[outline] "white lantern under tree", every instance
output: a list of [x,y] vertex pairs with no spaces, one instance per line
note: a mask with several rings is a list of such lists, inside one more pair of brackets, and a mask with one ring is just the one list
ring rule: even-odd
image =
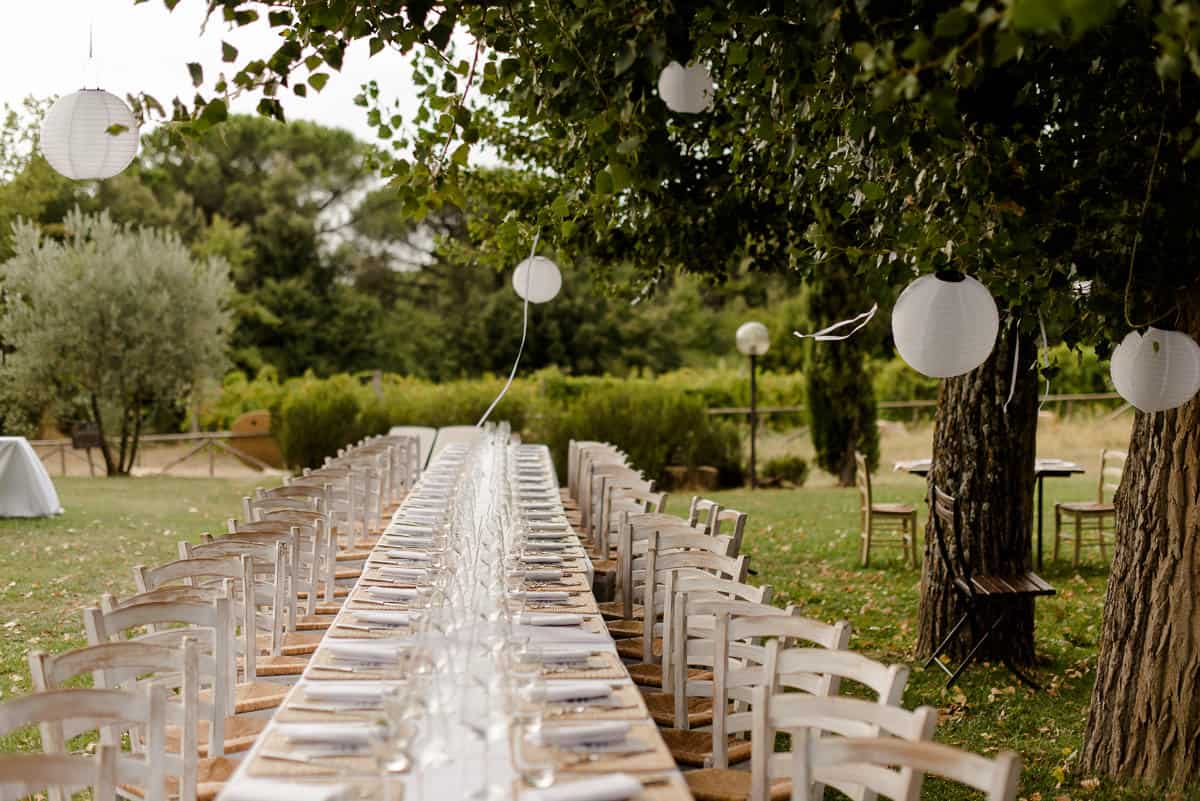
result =
[[552,300],[560,291],[562,284],[562,277],[558,266],[551,260],[541,256],[534,256],[519,263],[513,273],[512,283],[517,295],[533,304],[540,304]]
[[670,110],[677,112],[695,114],[705,112],[711,107],[714,93],[714,85],[707,68],[700,64],[684,67],[673,60],[661,71],[658,83],[658,90],[661,98]]
[[1149,413],[1163,411],[1183,405],[1200,391],[1200,345],[1191,337],[1181,332],[1150,327],[1142,334],[1136,331],[1130,332],[1113,352],[1110,367],[1111,377],[1117,392],[1137,409]]
[[130,109],[119,97],[100,89],[84,89],[60,98],[48,111],[42,125],[40,144],[42,153],[51,167],[64,176],[75,180],[104,179],[119,174],[130,164],[138,150],[138,125]]
[[919,277],[907,286],[896,302],[892,317],[892,330],[896,348],[905,362],[924,375],[940,378],[962,375],[982,364],[992,352],[999,330],[998,308],[988,289],[977,280],[958,271],[940,271]]

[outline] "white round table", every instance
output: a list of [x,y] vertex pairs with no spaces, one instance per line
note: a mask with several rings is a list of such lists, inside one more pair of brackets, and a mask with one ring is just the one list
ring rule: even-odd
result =
[[26,439],[22,437],[0,437],[0,517],[42,517],[61,514],[63,511],[53,484],[41,460]]

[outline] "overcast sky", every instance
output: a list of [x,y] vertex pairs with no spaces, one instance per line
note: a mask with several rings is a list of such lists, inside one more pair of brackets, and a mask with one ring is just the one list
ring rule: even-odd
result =
[[[172,13],[158,0],[134,6],[133,0],[0,0],[4,15],[0,27],[0,104],[18,105],[24,97],[62,95],[81,89],[86,78],[89,24],[94,28],[94,70],[99,86],[119,96],[143,91],[154,96],[167,108],[175,95],[190,99],[194,93],[185,63],[201,62],[208,86],[218,73],[233,66],[221,63],[221,40],[239,48],[239,65],[251,57],[266,57],[279,45],[279,37],[266,25],[265,16],[261,23],[234,30],[215,17],[202,34],[205,0],[183,0]],[[284,90],[280,96],[288,117],[306,119],[351,130],[363,139],[375,140],[365,121],[365,111],[351,102],[363,83],[375,78],[385,99],[401,99],[403,116],[409,120],[416,108],[409,66],[401,55],[386,50],[369,59],[365,44],[349,49],[341,73],[334,73],[322,92],[301,99]],[[253,114],[258,98],[241,97],[232,110]]]

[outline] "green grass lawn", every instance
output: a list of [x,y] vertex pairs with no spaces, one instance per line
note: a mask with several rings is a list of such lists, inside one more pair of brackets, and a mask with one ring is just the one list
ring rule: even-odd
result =
[[[805,489],[722,492],[721,502],[751,514],[745,549],[760,580],[776,587],[778,601],[799,604],[808,616],[828,621],[847,619],[855,627],[851,647],[875,658],[912,665],[905,706],[934,705],[941,713],[937,739],[987,754],[1009,747],[1025,758],[1022,795],[1030,801],[1089,798],[1162,798],[1161,794],[1099,785],[1074,770],[1093,679],[1107,571],[1093,552],[1081,571],[1047,561],[1043,575],[1060,590],[1058,596],[1037,602],[1040,694],[1023,687],[1000,666],[973,666],[954,690],[946,691],[941,671],[924,671],[914,660],[919,574],[899,565],[898,558],[881,549],[871,570],[859,568],[856,491],[833,488],[821,473]],[[80,609],[106,592],[121,594],[133,590],[130,565],[159,563],[174,558],[177,541],[221,528],[256,482],[177,478],[103,479],[54,479],[67,514],[44,520],[0,520],[0,696],[9,697],[29,690],[25,653],[30,647],[58,651],[84,644]],[[877,500],[921,503],[924,481],[882,470],[876,482]],[[1048,555],[1054,501],[1093,497],[1093,477],[1047,480]],[[923,798],[946,799],[973,797],[930,779]],[[36,734],[24,733],[0,740],[0,751],[36,748]],[[669,509],[681,512],[686,500],[676,496]]]

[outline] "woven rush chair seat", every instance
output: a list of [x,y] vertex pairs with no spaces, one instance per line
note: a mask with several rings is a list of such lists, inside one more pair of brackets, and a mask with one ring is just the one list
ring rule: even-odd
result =
[[[281,656],[305,656],[314,653],[323,636],[323,631],[298,631],[283,634],[281,646]],[[259,634],[256,638],[258,653],[265,656],[270,654],[270,634]]]
[[[196,801],[213,801],[236,770],[238,763],[225,757],[201,758],[197,763],[197,776]],[[167,798],[179,799],[178,779],[168,774],[166,781]],[[129,796],[136,798],[145,798],[144,788],[134,785],[121,785],[121,790]]]
[[[242,715],[274,709],[280,705],[290,690],[289,686],[279,683],[262,681],[239,683],[236,688],[235,697],[235,714]],[[264,656],[259,662],[259,675],[271,675],[269,668],[262,663],[272,659]],[[200,700],[211,703],[211,690],[201,690],[199,694]],[[302,665],[297,673],[281,673],[277,675],[299,675],[304,670]]]
[[[642,620],[630,620],[621,619],[606,622],[609,635],[616,640],[621,641],[627,638],[637,638],[639,641],[639,648],[641,639],[644,633],[644,625]],[[637,653],[642,654],[641,649]]]
[[1113,512],[1114,508],[1113,504],[1096,502],[1080,501],[1082,502],[1062,502],[1055,505],[1061,509],[1074,512]]
[[[708,765],[712,757],[712,732],[671,728],[660,728],[659,733],[670,750],[676,763],[687,767],[704,768]],[[727,751],[730,762],[736,764],[750,759],[752,752],[751,741],[731,736],[728,740]]]
[[297,618],[296,625],[297,633],[312,632],[323,632],[332,626],[336,618],[336,615],[318,615],[304,615]]
[[[661,688],[662,684],[662,668],[661,664],[645,663],[638,663],[625,666],[632,680],[640,687]],[[701,669],[688,669],[688,679],[709,681],[713,679],[713,671]]]
[[[643,638],[637,638],[616,640],[616,649],[619,656],[630,659],[643,659],[644,653],[644,649]],[[661,657],[663,648],[663,640],[660,636],[653,640],[652,651],[653,655],[657,657]]]
[[[684,773],[684,777],[696,801],[748,801],[751,789],[751,772],[732,769],[707,768]],[[791,793],[791,781],[781,780],[771,784],[769,795],[771,801],[787,801]]]
[[[602,616],[607,621],[624,619],[624,610],[622,601],[611,601],[598,604],[599,611]],[[638,604],[633,604],[633,619],[641,620],[644,616],[644,609],[642,605]]]
[[[236,753],[248,751],[271,720],[265,717],[243,716],[227,716],[224,723],[225,737],[224,749],[226,753]],[[166,752],[171,753],[179,753],[183,734],[178,726],[170,725],[166,727]],[[198,751],[203,754],[208,754],[209,732],[210,728],[208,720],[199,720],[197,731],[197,741]]]
[[[674,694],[650,690],[642,692],[642,698],[655,723],[662,727],[671,727],[675,725]],[[711,725],[713,721],[713,703],[710,699],[694,697],[687,699],[688,726],[697,728]],[[711,745],[711,732],[704,732],[707,736],[707,742]]]

